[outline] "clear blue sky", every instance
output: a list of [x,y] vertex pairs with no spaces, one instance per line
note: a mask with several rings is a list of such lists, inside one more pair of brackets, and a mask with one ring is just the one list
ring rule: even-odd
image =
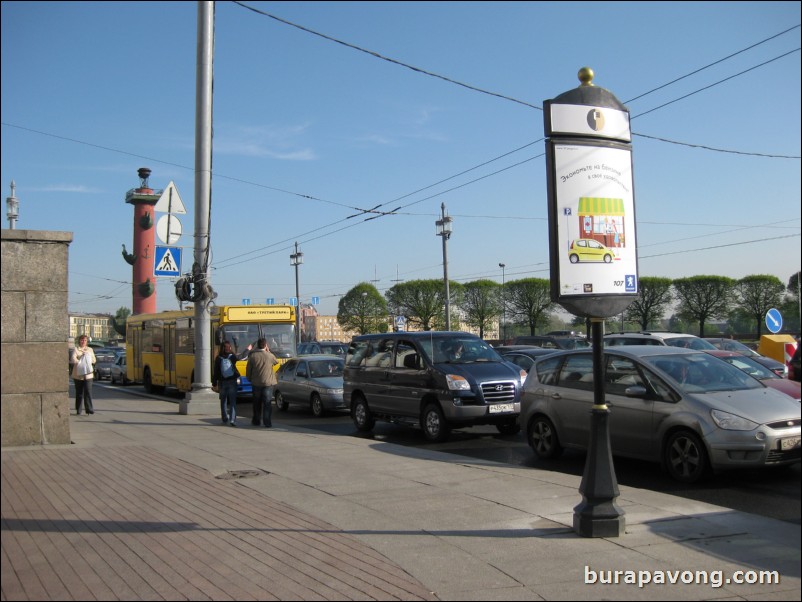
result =
[[[218,303],[281,301],[294,295],[295,280],[289,257],[297,240],[305,257],[300,272],[302,300],[321,297],[321,313],[336,313],[338,297],[360,282],[373,280],[381,292],[398,280],[442,278],[442,245],[434,230],[442,202],[454,220],[449,249],[449,276],[456,281],[503,278],[498,263],[506,263],[506,280],[548,276],[547,212],[542,110],[542,102],[578,85],[576,73],[585,64],[595,69],[595,84],[612,91],[632,112],[633,147],[640,276],[665,276],[773,274],[785,282],[800,268],[800,2],[537,3],[533,2],[246,2],[249,6],[383,56],[495,94],[486,94],[380,59],[227,2],[216,3],[211,284],[219,294]],[[151,167],[150,186],[159,189],[174,181],[189,212],[182,219],[185,269],[191,264],[194,226],[194,134],[197,7],[195,2],[2,2],[2,143],[0,186],[8,197],[12,178],[20,201],[19,229],[73,231],[69,267],[69,311],[114,313],[121,306],[131,307],[131,269],[121,256],[122,245],[133,249],[133,208],[124,202],[126,191],[138,186],[137,167]],[[159,279],[158,310],[177,308],[172,280]],[[793,30],[641,98],[636,97],[796,26]],[[378,205],[398,214],[368,221],[347,217]]]

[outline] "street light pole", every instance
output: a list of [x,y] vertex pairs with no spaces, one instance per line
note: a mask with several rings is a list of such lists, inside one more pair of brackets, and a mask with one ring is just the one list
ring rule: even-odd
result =
[[15,183],[12,179],[11,184],[11,196],[6,198],[7,213],[7,217],[9,225],[9,229],[13,230],[16,229],[16,224],[19,213],[19,201],[15,194]]
[[445,331],[451,331],[450,308],[450,298],[448,274],[447,242],[450,237],[452,230],[452,219],[446,215],[444,202],[441,205],[441,220],[436,220],[437,235],[442,237],[443,253],[444,287],[445,285]]
[[303,263],[303,253],[299,252],[299,247],[297,241],[295,243],[295,253],[290,255],[291,265],[295,267],[295,279],[296,301],[296,346],[300,345],[301,341],[301,309],[299,287],[299,271],[298,267]]
[[497,264],[502,268],[502,290],[501,288],[502,296],[502,324],[501,345],[505,344],[506,338],[506,309],[505,286],[505,269],[506,265],[502,263]]

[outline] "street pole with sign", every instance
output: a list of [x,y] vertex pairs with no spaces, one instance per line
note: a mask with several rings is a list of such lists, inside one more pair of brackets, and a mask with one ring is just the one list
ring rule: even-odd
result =
[[609,437],[609,410],[605,402],[604,382],[605,360],[602,335],[604,319],[621,313],[637,297],[638,283],[631,140],[628,109],[610,92],[593,84],[593,71],[586,67],[579,71],[580,86],[544,102],[551,280],[551,298],[569,312],[591,320],[594,399],[590,417],[591,427],[586,464],[580,489],[584,500],[574,508],[574,531],[585,537],[617,537],[625,528],[624,512],[616,504],[619,491],[612,461]]

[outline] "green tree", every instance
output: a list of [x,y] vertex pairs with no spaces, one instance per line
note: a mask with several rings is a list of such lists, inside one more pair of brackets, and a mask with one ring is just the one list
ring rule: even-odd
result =
[[641,330],[648,330],[650,325],[662,319],[674,297],[672,289],[672,280],[668,278],[656,277],[641,277],[638,282],[639,292],[637,299],[624,311],[625,319],[638,323]]
[[115,331],[124,338],[126,337],[127,318],[131,315],[131,309],[124,307],[120,307],[112,318],[112,325]]
[[463,313],[463,319],[468,326],[479,330],[479,337],[484,338],[485,331],[492,328],[493,323],[497,321],[502,312],[501,286],[495,281],[485,279],[462,284],[460,309]]
[[674,280],[673,284],[679,303],[678,312],[683,319],[699,322],[699,337],[705,336],[705,323],[711,319],[726,317],[733,301],[735,280],[724,276],[715,276],[702,275]]
[[738,297],[737,306],[750,315],[756,326],[756,334],[759,339],[761,335],[763,321],[769,309],[777,307],[781,304],[786,287],[778,277],[770,275],[751,275],[738,280],[735,286]]
[[[400,283],[393,286],[385,294],[388,305],[405,317],[410,324],[419,326],[424,331],[432,330],[437,326],[444,323],[445,293],[445,288],[443,280],[417,280]],[[449,282],[449,289],[455,291],[460,288]]]
[[339,300],[337,318],[338,322],[345,330],[358,332],[360,334],[365,334],[373,332],[387,332],[387,305],[384,298],[372,284],[363,282],[355,286]]
[[508,319],[527,326],[530,335],[534,335],[537,327],[548,322],[556,306],[551,300],[550,287],[550,281],[546,279],[532,278],[511,281],[506,283],[504,293],[506,300]]

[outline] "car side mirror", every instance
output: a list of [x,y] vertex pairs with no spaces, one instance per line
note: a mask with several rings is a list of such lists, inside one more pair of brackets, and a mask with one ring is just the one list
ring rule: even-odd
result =
[[632,385],[634,386],[627,387],[624,392],[627,397],[636,398],[646,398],[648,391],[644,386],[640,385]]

